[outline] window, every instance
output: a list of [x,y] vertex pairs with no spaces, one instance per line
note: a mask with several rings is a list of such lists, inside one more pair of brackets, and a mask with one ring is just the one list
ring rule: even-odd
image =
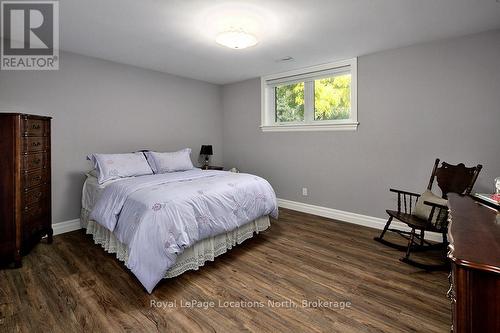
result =
[[263,131],[295,131],[338,130],[356,130],[357,126],[356,79],[357,74],[356,65],[356,58],[350,60],[327,64],[279,74],[262,77],[262,122],[261,127]]

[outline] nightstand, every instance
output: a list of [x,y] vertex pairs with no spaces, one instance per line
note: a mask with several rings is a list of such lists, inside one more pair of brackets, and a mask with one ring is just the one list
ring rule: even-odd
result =
[[221,166],[202,166],[201,169],[204,170],[222,170],[225,169]]

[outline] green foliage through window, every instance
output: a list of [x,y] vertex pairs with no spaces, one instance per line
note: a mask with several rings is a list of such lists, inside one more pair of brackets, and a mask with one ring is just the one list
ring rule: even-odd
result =
[[314,81],[314,120],[334,120],[349,119],[350,117],[351,103],[351,75],[349,74],[321,79]]
[[275,87],[275,122],[299,122],[304,121],[305,102],[304,98],[305,94],[305,86],[308,85],[314,89],[314,104],[311,111],[315,121],[322,121],[350,119],[351,105],[351,74],[345,74],[311,81],[280,85]]
[[275,98],[276,122],[287,122],[304,121],[304,82],[299,83],[283,85],[275,87]]

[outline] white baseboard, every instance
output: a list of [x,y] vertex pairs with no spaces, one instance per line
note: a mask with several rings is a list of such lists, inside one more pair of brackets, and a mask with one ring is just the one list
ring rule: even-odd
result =
[[[277,198],[278,206],[289,209],[311,214],[337,220],[381,230],[384,228],[387,220],[375,217],[353,213],[335,209],[324,207],[298,202]],[[428,240],[442,242],[442,234],[427,232],[425,238]],[[404,224],[394,220],[391,224],[391,228],[409,231],[411,230]]]
[[71,220],[58,223],[52,224],[53,232],[54,235],[57,235],[77,230],[81,229],[80,220],[81,219],[73,219],[75,220]]

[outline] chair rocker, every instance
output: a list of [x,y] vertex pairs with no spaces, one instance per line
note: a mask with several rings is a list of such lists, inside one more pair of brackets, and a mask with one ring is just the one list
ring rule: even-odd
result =
[[[380,236],[373,238],[377,241],[383,244],[405,252],[405,256],[400,259],[401,261],[420,268],[428,270],[434,270],[443,269],[447,265],[428,265],[412,260],[410,256],[412,252],[423,251],[435,249],[443,250],[443,258],[446,257],[448,222],[448,208],[445,204],[428,201],[421,198],[420,194],[391,188],[390,191],[397,194],[397,210],[386,210],[389,218]],[[447,193],[457,193],[462,195],[466,195],[470,194],[480,171],[483,165],[467,168],[464,164],[452,165],[444,162],[439,166],[440,159],[436,159],[427,188],[431,192],[435,180],[442,193],[442,198],[447,199]],[[407,240],[407,246],[397,244],[384,239],[388,230],[398,234]],[[428,207],[429,213],[426,219],[419,217],[414,214],[415,207],[419,200],[425,200],[423,203]],[[425,232],[429,231],[442,234],[442,243],[431,243],[425,240]],[[395,219],[402,222],[409,227],[412,231],[406,231],[390,228],[391,223]]]

